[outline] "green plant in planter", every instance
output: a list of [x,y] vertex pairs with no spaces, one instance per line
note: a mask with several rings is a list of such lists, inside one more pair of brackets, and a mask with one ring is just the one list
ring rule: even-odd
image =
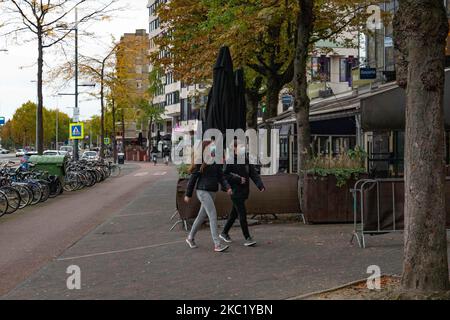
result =
[[186,179],[188,178],[190,174],[189,173],[189,165],[185,164],[182,164],[177,167],[178,173],[180,179]]
[[364,160],[367,155],[362,149],[358,148],[345,153],[343,153],[335,157],[331,157],[323,154],[318,155],[312,158],[307,165],[306,173],[318,177],[326,177],[330,175],[335,176],[337,180],[337,187],[341,188],[346,185],[349,180],[358,178],[360,174],[364,174],[366,171],[364,167]]

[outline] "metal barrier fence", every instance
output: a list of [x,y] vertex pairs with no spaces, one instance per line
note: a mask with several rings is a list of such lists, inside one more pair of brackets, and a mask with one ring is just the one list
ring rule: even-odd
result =
[[[354,229],[351,244],[356,237],[359,247],[365,248],[366,244],[365,235],[377,235],[404,231],[404,216],[405,188],[404,179],[394,178],[389,179],[363,179],[356,182],[354,188],[350,190],[353,195]],[[450,227],[450,207],[448,201],[446,206],[447,218],[447,227]],[[450,197],[450,178],[446,178],[446,197]]]
[[[399,191],[399,185],[403,183],[403,179],[364,179],[356,182],[354,187],[351,191],[353,195],[354,205],[353,209],[354,213],[354,229],[351,244],[356,237],[359,247],[366,248],[365,234],[373,235],[390,233],[403,231],[403,223],[399,224],[399,219],[403,219],[404,215],[403,210],[399,213],[399,204],[396,196]],[[382,203],[381,191],[382,187],[385,195],[383,199],[386,199],[386,184],[390,185],[391,199],[390,204],[386,208],[386,203]],[[368,197],[368,193],[372,193],[371,197],[375,202],[375,209],[373,206],[369,208],[367,203]],[[385,223],[387,219],[389,222]]]

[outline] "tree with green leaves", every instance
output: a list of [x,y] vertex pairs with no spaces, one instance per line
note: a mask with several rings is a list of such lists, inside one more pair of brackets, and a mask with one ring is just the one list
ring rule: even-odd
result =
[[[160,49],[152,54],[152,62],[163,69],[173,71],[176,78],[187,83],[211,82],[213,64],[219,48],[224,45],[230,46],[236,67],[242,67],[246,71],[247,97],[251,114],[248,119],[253,120],[261,99],[265,95],[266,111],[263,116],[264,120],[276,116],[279,102],[280,91],[294,79],[294,64],[298,37],[299,17],[302,13],[300,2],[295,0],[254,0],[250,1],[234,0],[230,1],[206,0],[173,0],[161,7],[158,12],[163,26],[167,31],[154,40]],[[316,18],[312,26],[314,30],[306,42],[304,50],[309,54],[315,43],[325,39],[350,45],[355,37],[352,33],[360,26],[364,6],[375,1],[355,0],[317,0],[313,6],[313,14]],[[171,54],[160,54],[161,50]],[[351,44],[356,47],[357,41]],[[250,121],[252,127],[255,121]]]
[[[32,40],[37,42],[37,94],[38,98],[37,111],[38,124],[37,133],[37,150],[41,155],[44,150],[44,119],[43,110],[44,110],[43,91],[44,52],[50,48],[65,44],[70,35],[80,24],[105,18],[109,14],[117,9],[113,7],[117,0],[100,1],[74,0],[9,0],[5,1],[0,1],[0,15],[4,18],[1,26],[2,30],[0,36],[10,36],[18,39],[17,34],[23,34],[26,36],[22,39],[25,43]],[[79,12],[78,22],[74,18],[75,12]]]
[[[26,147],[27,146],[34,146],[36,139],[36,111],[37,105],[33,102],[25,102],[20,108],[18,108],[15,112],[12,118],[3,129],[1,133],[2,141],[9,141],[10,145]],[[67,114],[56,110],[49,110],[44,107],[43,112],[44,119],[43,126],[45,130],[43,145],[43,147],[52,147],[52,145],[56,144],[56,132],[58,129],[58,140],[65,141],[68,139],[70,118]]]

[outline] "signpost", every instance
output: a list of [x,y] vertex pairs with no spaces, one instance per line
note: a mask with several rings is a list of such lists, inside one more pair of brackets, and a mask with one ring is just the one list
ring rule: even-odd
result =
[[83,140],[85,136],[84,133],[84,123],[71,123],[70,126],[70,140]]

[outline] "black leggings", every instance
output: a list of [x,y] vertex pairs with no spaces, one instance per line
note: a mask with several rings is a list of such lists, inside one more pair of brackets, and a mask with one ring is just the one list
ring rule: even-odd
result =
[[239,216],[240,224],[245,239],[249,238],[250,236],[247,220],[247,213],[245,204],[246,200],[247,199],[232,199],[233,205],[233,207],[223,231],[223,234],[228,235],[229,232],[238,216]]

